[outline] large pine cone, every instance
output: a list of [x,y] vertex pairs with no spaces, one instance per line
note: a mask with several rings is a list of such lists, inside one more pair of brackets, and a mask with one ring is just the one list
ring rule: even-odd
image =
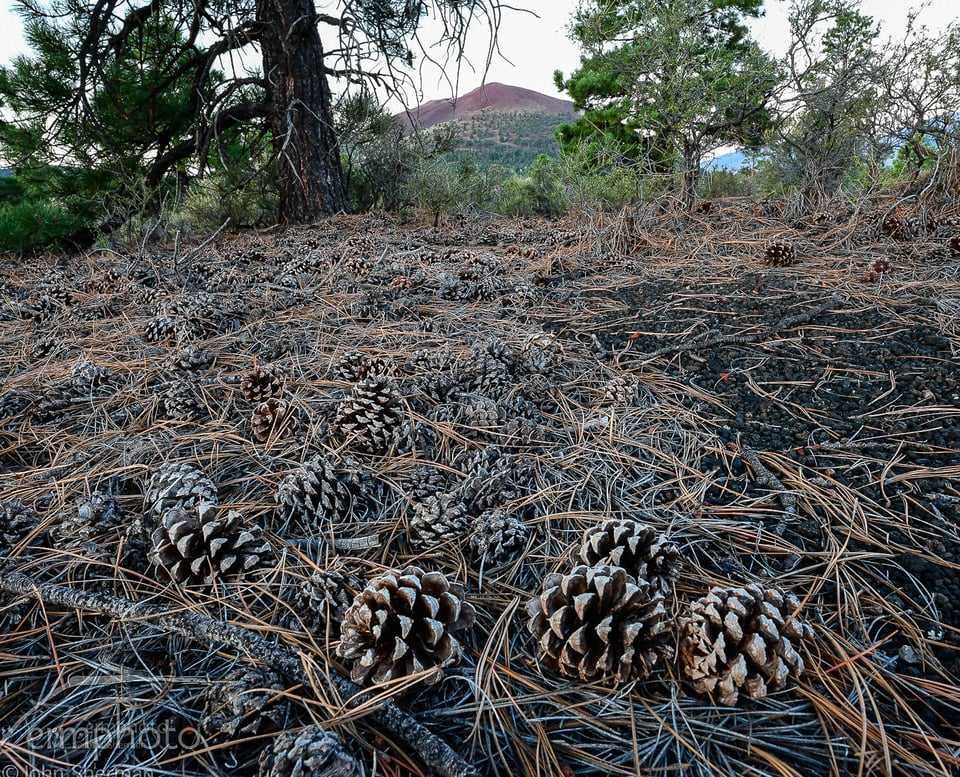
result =
[[415,504],[413,514],[410,520],[411,544],[416,548],[421,550],[433,548],[445,544],[452,543],[456,548],[467,534],[469,518],[465,507],[455,494],[445,493],[427,497],[423,502]]
[[386,453],[392,443],[395,431],[399,428],[403,419],[402,397],[395,381],[385,375],[372,374],[356,384],[351,394],[340,403],[335,420],[335,425],[349,446],[361,452],[376,454]]
[[200,732],[207,738],[214,740],[232,739],[239,736],[255,735],[280,729],[284,722],[286,702],[281,700],[285,689],[278,675],[266,667],[245,664],[234,669],[224,681],[209,683],[203,695],[204,708],[199,723]]
[[294,524],[297,528],[320,532],[324,519],[337,523],[347,521],[353,512],[357,481],[356,473],[337,466],[335,458],[331,455],[315,458],[284,477],[278,487],[275,497],[277,515],[284,524]]
[[155,518],[159,518],[173,507],[181,507],[189,512],[196,513],[200,519],[204,519],[212,514],[219,503],[215,484],[192,462],[163,464],[151,477],[144,494],[144,504],[146,509]]
[[266,566],[272,561],[273,556],[269,543],[265,540],[259,527],[250,527],[243,524],[240,513],[232,510],[218,516],[210,515],[202,518],[195,512],[176,507],[166,510],[152,536],[151,561],[176,582],[187,585],[211,585],[215,578],[229,578]]
[[565,676],[584,680],[613,679],[621,683],[648,677],[660,659],[671,656],[671,624],[662,598],[644,579],[638,582],[622,568],[608,565],[588,566],[580,565],[567,574],[551,573],[543,580],[543,593],[527,602],[528,628],[538,641],[540,660],[544,666]]
[[240,385],[240,390],[245,400],[252,404],[259,404],[273,398],[282,397],[285,377],[276,370],[266,367],[255,365],[252,370],[245,374]]
[[263,750],[259,763],[259,777],[362,777],[363,771],[345,747],[339,736],[316,725],[309,725],[298,731],[284,731],[275,738],[270,746]]
[[[453,634],[474,624],[476,614],[472,605],[464,600],[464,590],[461,585],[448,582],[441,572],[426,572],[412,565],[401,572],[390,571],[374,579],[359,593],[346,613],[341,628],[341,641],[337,649],[338,655],[353,662],[350,678],[360,684],[377,684],[423,671],[431,667],[442,669],[460,662],[463,648]],[[428,683],[436,682],[441,676],[439,671],[426,679]]]
[[804,664],[791,639],[798,640],[813,637],[812,626],[796,616],[801,602],[793,595],[755,583],[741,588],[713,587],[709,593],[691,604],[689,614],[680,619],[680,661],[683,672],[698,693],[708,694],[720,705],[733,706],[742,697],[757,699],[765,697],[768,690],[784,688],[789,677],[797,678],[804,672]]
[[578,554],[581,561],[588,566],[606,564],[622,567],[634,578],[648,580],[653,590],[667,597],[672,596],[675,583],[679,576],[682,561],[679,548],[653,527],[628,519],[608,519],[586,531]]

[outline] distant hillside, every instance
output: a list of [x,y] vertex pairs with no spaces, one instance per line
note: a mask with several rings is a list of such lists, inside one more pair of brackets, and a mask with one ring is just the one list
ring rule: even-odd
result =
[[575,118],[572,102],[552,97],[524,88],[492,83],[467,93],[456,100],[440,100],[428,102],[402,115],[408,125],[424,129],[451,122],[456,125],[460,142],[457,149],[460,154],[474,154],[481,168],[498,163],[518,170],[526,167],[541,153],[556,156],[559,150],[553,134],[558,126]]

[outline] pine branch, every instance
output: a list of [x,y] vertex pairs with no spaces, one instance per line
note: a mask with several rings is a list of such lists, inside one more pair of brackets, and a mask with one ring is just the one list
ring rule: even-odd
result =
[[[21,573],[0,571],[0,590],[40,600],[46,604],[86,611],[108,616],[129,625],[133,622],[150,623],[165,632],[178,634],[205,645],[225,644],[263,663],[290,680],[307,687],[318,679],[308,674],[297,656],[248,629],[186,611],[172,611],[160,606],[54,584],[40,583]],[[472,777],[476,771],[443,741],[392,703],[388,702],[370,714],[372,721],[397,741],[403,742],[428,766],[431,772],[442,777]],[[350,681],[334,674],[328,674],[331,681],[352,708],[360,706],[372,696]]]

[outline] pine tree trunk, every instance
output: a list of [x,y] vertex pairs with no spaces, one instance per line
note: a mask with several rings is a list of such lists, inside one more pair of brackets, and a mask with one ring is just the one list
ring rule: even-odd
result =
[[260,40],[270,108],[270,124],[278,166],[281,221],[288,223],[308,223],[349,208],[337,139],[333,127],[332,97],[323,66],[323,53],[313,0],[257,0],[257,17],[263,28]]

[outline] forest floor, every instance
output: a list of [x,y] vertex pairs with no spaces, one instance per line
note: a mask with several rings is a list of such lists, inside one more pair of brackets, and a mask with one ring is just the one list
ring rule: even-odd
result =
[[[783,204],[734,200],[695,215],[645,207],[560,221],[449,219],[439,228],[377,216],[340,217],[314,227],[280,228],[51,257],[4,257],[0,294],[0,764],[28,773],[261,774],[326,774],[622,775],[957,774],[960,768],[960,261],[947,242],[958,228],[941,226],[892,237],[879,230],[886,204],[797,222]],[[683,560],[658,609],[631,610],[637,618],[661,619],[667,637],[637,642],[637,671],[617,677],[549,656],[526,606],[561,576],[570,587],[588,536],[610,518],[647,526]],[[731,705],[697,685],[689,671],[691,619],[712,587],[739,590],[752,583],[787,595],[779,624],[808,623],[805,639],[793,639],[804,663],[778,684],[747,660],[748,678],[766,677],[767,694],[739,682]],[[381,651],[373,660],[390,671],[370,695],[359,691],[370,679],[338,645],[350,602],[410,565],[439,573],[476,611],[472,626],[434,612],[432,624],[461,644],[440,676],[427,643],[409,643],[427,668],[410,674]],[[164,511],[179,499],[197,522],[197,500],[213,503],[229,559],[192,536],[179,544]],[[169,558],[176,553],[221,570],[209,580],[170,580]],[[796,264],[772,267],[764,252],[775,241],[793,246]],[[718,676],[749,650],[727,631]],[[745,636],[761,629],[759,613],[738,615]],[[605,647],[589,612],[582,641]],[[318,506],[303,485],[307,469],[325,498]],[[574,640],[566,618],[552,623],[559,638]],[[270,373],[252,397],[254,367]],[[366,599],[392,615],[397,602]],[[784,642],[767,639],[766,650],[782,655]]]

